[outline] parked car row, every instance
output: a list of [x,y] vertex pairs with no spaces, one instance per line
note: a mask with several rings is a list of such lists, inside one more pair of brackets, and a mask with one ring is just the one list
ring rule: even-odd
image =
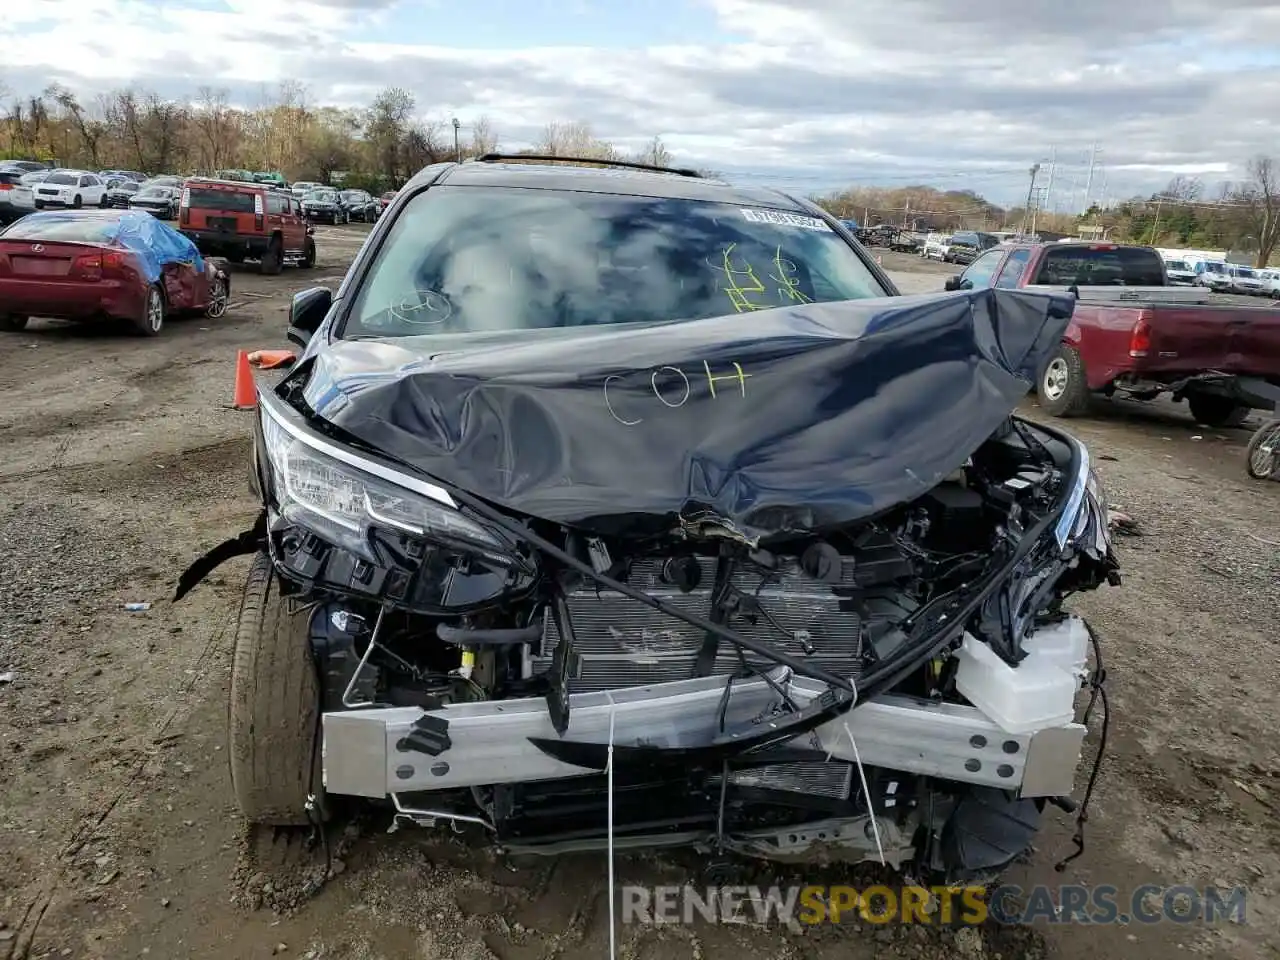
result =
[[1280,270],[1252,268],[1246,265],[1229,263],[1223,260],[1180,258],[1165,255],[1163,259],[1169,283],[1178,286],[1196,286],[1206,288],[1215,292],[1255,296],[1266,296],[1280,300]]

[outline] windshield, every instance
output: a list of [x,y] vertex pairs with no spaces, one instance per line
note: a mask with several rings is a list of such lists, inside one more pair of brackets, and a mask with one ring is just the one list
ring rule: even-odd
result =
[[150,187],[140,190],[137,194],[137,199],[145,199],[149,198],[164,199],[171,199],[175,192],[172,188],[158,187]]
[[1051,285],[1110,286],[1165,286],[1165,266],[1158,253],[1152,249],[1137,247],[1103,247],[1064,246],[1048,248],[1035,283]]
[[325,202],[334,202],[337,198],[337,192],[330,190],[314,190],[307,195],[306,199],[310,201]]
[[0,238],[7,240],[37,240],[100,243],[110,241],[117,228],[117,220],[111,217],[95,216],[66,219],[44,219],[39,216],[29,216],[14,223],[0,234]]
[[55,173],[50,175],[46,178],[46,182],[52,184],[73,185],[78,184],[78,177],[73,175],[61,173]]
[[1171,260],[1166,262],[1166,268],[1170,271],[1176,271],[1189,272],[1189,267],[1185,262],[1180,260]]
[[1237,276],[1243,278],[1254,278],[1255,274],[1252,269],[1244,268],[1237,268],[1236,271]]
[[358,191],[346,191],[341,194],[343,198],[350,201],[357,201],[363,199],[363,195]]
[[691,320],[791,305],[886,296],[862,260],[824,221],[799,213],[699,201],[542,190],[500,189],[444,186],[418,194],[398,216],[350,312],[342,336],[390,336],[520,330],[587,325]]

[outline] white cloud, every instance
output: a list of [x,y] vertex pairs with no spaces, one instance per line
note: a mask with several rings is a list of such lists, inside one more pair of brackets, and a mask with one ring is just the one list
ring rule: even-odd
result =
[[[474,51],[393,42],[410,13],[390,0],[216,0],[161,7],[141,0],[24,0],[0,18],[1,80],[28,93],[55,79],[86,95],[130,83],[178,97],[206,84],[229,88],[237,98],[252,102],[260,85],[291,78],[308,83],[313,100],[359,103],[386,84],[408,87],[435,116],[488,114],[506,143],[529,140],[550,120],[585,119],[610,140],[637,145],[660,133],[683,162],[774,178],[803,190],[849,182],[931,181],[1015,201],[1025,190],[1025,170],[1053,150],[1079,167],[1093,142],[1100,144],[1111,196],[1155,187],[1179,172],[1239,180],[1244,162],[1257,152],[1280,152],[1280,2],[1221,0],[1210,13],[1196,0],[1157,0],[1128,4],[1107,0],[985,0],[979,5],[943,0],[705,0],[734,42],[603,49],[545,48]],[[385,35],[391,42],[343,42],[358,27],[360,36]],[[449,15],[440,5],[429,16]]]

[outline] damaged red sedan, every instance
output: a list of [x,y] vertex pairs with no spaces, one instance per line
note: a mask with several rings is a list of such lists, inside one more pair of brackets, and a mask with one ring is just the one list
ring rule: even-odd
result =
[[25,217],[0,232],[0,330],[22,330],[33,316],[75,321],[126,320],[141,336],[159,335],[168,316],[175,312],[200,312],[215,319],[226,312],[230,291],[230,278],[225,261],[202,257],[194,245],[179,233],[146,213],[113,210],[89,211],[38,212]]

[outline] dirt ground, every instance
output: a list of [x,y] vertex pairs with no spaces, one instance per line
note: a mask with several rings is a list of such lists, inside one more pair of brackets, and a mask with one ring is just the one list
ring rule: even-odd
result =
[[[605,861],[601,855],[515,863],[472,847],[468,838],[408,829],[389,837],[381,815],[349,824],[329,841],[337,876],[318,889],[326,858],[297,837],[251,834],[238,822],[230,796],[223,746],[231,627],[247,562],[231,563],[179,605],[169,602],[176,576],[198,553],[244,528],[256,509],[246,488],[249,414],[229,409],[235,349],[282,346],[289,295],[320,280],[335,284],[362,238],[357,227],[320,230],[318,269],[262,279],[249,266],[234,275],[233,307],[224,319],[176,321],[156,340],[43,322],[4,337],[0,353],[0,678],[0,771],[0,958],[264,958],[582,960],[609,956]],[[1069,818],[1057,812],[1033,860],[1009,878],[1016,883],[1247,885],[1249,922],[1243,926],[983,928],[980,935],[850,924],[801,932],[743,926],[621,929],[621,955],[638,960],[767,957],[824,960],[877,957],[1024,960],[1111,957],[1164,960],[1178,952],[1246,958],[1280,956],[1280,633],[1280,484],[1251,482],[1243,469],[1248,430],[1202,431],[1174,405],[1120,404],[1069,427],[1089,443],[1114,505],[1133,517],[1142,534],[1118,540],[1126,583],[1078,601],[1104,638],[1113,716],[1084,856],[1058,875],[1051,865],[1071,848]],[[701,883],[690,858],[626,858],[619,867],[620,882]],[[949,268],[887,253],[884,261],[907,293],[939,288]],[[741,883],[785,882],[794,873],[744,865]],[[146,612],[125,612],[137,600],[153,604]]]

